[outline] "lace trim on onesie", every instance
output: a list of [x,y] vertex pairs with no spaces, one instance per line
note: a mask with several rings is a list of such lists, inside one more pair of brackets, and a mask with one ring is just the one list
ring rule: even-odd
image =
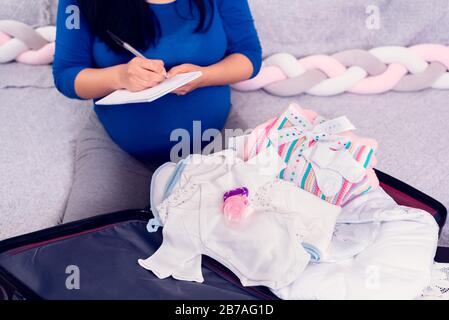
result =
[[159,214],[161,222],[165,224],[167,219],[169,207],[175,207],[181,205],[189,200],[192,196],[199,188],[199,184],[194,182],[189,181],[184,186],[173,191],[171,195],[161,203],[157,207]]
[[[273,197],[275,190],[279,189],[282,185],[290,185],[294,188],[298,188],[291,183],[277,178],[274,180],[269,182],[258,188],[256,192],[249,196],[250,206],[255,209],[260,210],[275,212],[278,214],[287,214],[291,213],[288,207],[287,203],[277,201]],[[296,235],[301,243],[304,241],[304,235],[307,234],[307,228],[298,220],[294,220]]]
[[[188,201],[199,188],[199,184],[195,182],[189,181],[182,187],[175,190],[172,194],[156,207],[159,213],[160,219],[163,224],[165,224],[167,219],[169,207],[176,207]],[[286,210],[273,204],[272,198],[273,190],[278,186],[287,182],[277,179],[275,179],[258,188],[256,192],[250,193],[249,198],[250,206],[262,210],[268,210],[280,213]]]
[[252,207],[264,210],[269,210],[274,212],[281,213],[285,211],[283,208],[280,208],[273,204],[272,197],[273,193],[272,190],[281,185],[287,182],[277,179],[269,182],[262,186],[256,192],[251,194],[251,190],[249,197],[250,204]]

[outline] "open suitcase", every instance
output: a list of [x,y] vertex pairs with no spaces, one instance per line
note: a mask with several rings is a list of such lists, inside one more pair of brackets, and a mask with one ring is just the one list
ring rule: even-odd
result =
[[[137,259],[145,257],[157,250],[162,241],[162,232],[149,234],[146,229],[147,220],[153,216],[150,212],[137,210],[109,214],[40,231],[0,242],[0,299],[28,300],[41,299],[71,300],[76,299],[104,299],[199,300],[232,300],[277,299],[270,291],[262,287],[243,287],[235,276],[222,265],[207,257],[203,257],[203,267],[204,283],[178,281],[171,278],[161,280],[137,264]],[[425,210],[435,218],[441,229],[445,223],[447,212],[442,204],[410,186],[384,173],[377,171],[381,186],[400,204]],[[449,261],[449,248],[439,248],[435,261]],[[74,272],[79,279],[72,283]]]

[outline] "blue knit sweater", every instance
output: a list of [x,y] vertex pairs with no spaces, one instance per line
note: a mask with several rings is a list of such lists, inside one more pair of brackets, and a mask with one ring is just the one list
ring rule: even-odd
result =
[[[168,159],[171,148],[178,141],[171,141],[170,135],[176,129],[185,129],[193,139],[193,121],[201,121],[201,132],[212,128],[221,130],[226,122],[230,109],[230,86],[203,87],[183,96],[170,94],[150,103],[129,104],[114,106],[103,106],[95,105],[95,112],[110,136],[121,148],[136,157],[146,161]],[[257,74],[261,65],[261,48],[248,4],[246,0],[215,0],[214,13],[210,29],[203,33],[194,33],[199,18],[185,19],[189,14],[188,0],[178,0],[167,4],[147,4],[158,18],[161,28],[161,37],[155,45],[142,52],[147,58],[164,60],[167,70],[174,66],[185,63],[207,66],[218,62],[228,55],[234,53],[244,54],[252,62],[254,69],[253,76]],[[68,16],[65,11],[67,6],[76,4],[76,0],[60,0],[58,12],[56,50],[53,71],[56,87],[65,95],[71,98],[78,98],[74,88],[74,81],[79,72],[86,68],[103,68],[128,62],[134,57],[130,53],[117,54],[110,50],[106,44],[91,33],[82,14],[79,29],[67,29],[65,24]]]

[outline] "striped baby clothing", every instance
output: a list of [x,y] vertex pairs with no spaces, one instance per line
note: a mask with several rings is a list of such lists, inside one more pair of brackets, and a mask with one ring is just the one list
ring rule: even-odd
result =
[[331,120],[327,120],[311,110],[302,109],[298,104],[291,104],[285,112],[280,116],[265,123],[254,129],[250,135],[238,138],[231,142],[245,161],[253,157],[273,144],[288,166],[279,173],[280,178],[291,182],[303,189],[312,193],[324,200],[335,205],[343,205],[356,196],[378,187],[379,183],[372,167],[376,164],[375,151],[378,145],[374,140],[357,136],[352,131],[356,129],[346,117],[341,117]]

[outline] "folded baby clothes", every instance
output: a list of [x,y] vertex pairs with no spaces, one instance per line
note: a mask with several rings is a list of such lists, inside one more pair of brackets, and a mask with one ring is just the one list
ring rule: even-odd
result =
[[322,263],[309,264],[304,271],[293,284],[273,292],[282,299],[298,299],[303,300],[320,299],[346,299],[414,299],[422,294],[423,289],[430,285],[425,291],[425,295],[438,296],[440,292],[433,286],[439,283],[443,288],[445,276],[441,273],[432,280],[432,266],[438,242],[438,226],[435,220],[429,213],[422,210],[398,205],[381,187],[361,195],[343,207],[338,219],[335,233],[327,252],[327,256]]
[[348,202],[356,196],[378,187],[379,183],[372,167],[376,162],[374,155],[377,144],[374,140],[358,137],[352,132],[355,128],[346,117],[341,117],[331,120],[327,120],[310,110],[306,110],[295,104],[291,104],[287,110],[279,117],[271,120],[257,127],[250,135],[234,138],[230,141],[231,147],[235,148],[240,156],[244,159],[250,159],[268,147],[274,146],[287,165],[279,174],[280,178],[292,182],[301,188],[314,194],[327,202],[341,206]]
[[[320,251],[326,249],[330,242],[340,208],[330,204],[300,189],[288,182],[277,179],[278,165],[282,162],[274,149],[259,154],[256,161],[244,162],[228,151],[210,156],[192,156],[185,160],[182,172],[175,181],[171,179],[165,179],[172,188],[168,196],[157,207],[159,218],[164,227],[163,232],[164,240],[158,251],[145,260],[138,260],[141,266],[151,271],[160,278],[172,277],[182,280],[202,282],[201,265],[201,255],[206,254],[221,263],[237,275],[244,286],[263,285],[273,289],[283,287],[293,282],[309,263],[310,256],[299,243],[306,243]],[[252,212],[240,225],[231,228],[226,222],[222,211],[223,195],[229,191],[242,187],[248,191],[249,204]]]

